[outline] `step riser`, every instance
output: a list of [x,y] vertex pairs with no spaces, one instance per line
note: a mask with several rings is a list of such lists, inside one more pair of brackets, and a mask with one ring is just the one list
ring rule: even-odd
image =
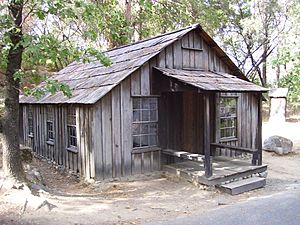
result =
[[[218,188],[225,192],[232,195],[237,195],[246,192],[254,190],[260,188],[264,187],[266,184],[266,179],[264,178],[255,178],[253,182],[249,182],[245,184],[243,184],[239,185],[234,185],[239,183],[237,182],[233,182],[227,185],[222,185]],[[245,179],[244,182],[247,182],[248,179]]]
[[197,181],[201,184],[204,184],[209,186],[216,185],[220,185],[224,182],[229,181],[229,182],[233,180],[238,178],[247,177],[255,174],[264,172],[267,170],[267,166],[260,168],[248,171],[238,173],[238,174],[229,175],[225,177],[216,178],[212,179],[208,178],[204,178],[201,176],[196,176],[186,171],[179,170],[173,167],[168,165],[164,165],[162,168],[162,170],[171,173],[169,174],[174,174],[179,177],[181,177],[190,181]]

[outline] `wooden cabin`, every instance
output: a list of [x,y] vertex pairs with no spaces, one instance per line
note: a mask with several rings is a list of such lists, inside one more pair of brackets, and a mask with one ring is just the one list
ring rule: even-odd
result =
[[267,168],[262,166],[261,119],[261,109],[262,93],[267,90],[250,82],[211,37],[198,24],[104,52],[114,63],[107,68],[97,61],[88,63],[74,62],[57,73],[53,78],[70,86],[74,94],[69,98],[60,93],[46,95],[40,99],[21,95],[20,102],[21,142],[27,146],[32,147],[34,153],[77,173],[84,178],[100,180],[159,170],[165,166],[177,162],[188,161],[203,162],[203,175],[207,180],[218,171],[214,167],[214,159],[220,156],[238,158],[242,155],[251,154],[251,160],[247,168],[263,170]]

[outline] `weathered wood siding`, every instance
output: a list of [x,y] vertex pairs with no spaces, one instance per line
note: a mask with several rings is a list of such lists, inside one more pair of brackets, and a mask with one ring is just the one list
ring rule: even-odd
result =
[[94,165],[92,160],[88,160],[93,157],[93,154],[89,137],[91,134],[91,130],[89,124],[89,120],[91,118],[91,107],[85,106],[74,106],[76,109],[76,121],[77,143],[77,152],[71,151],[67,149],[67,105],[51,105],[54,115],[53,125],[54,135],[54,141],[50,143],[47,139],[47,132],[46,117],[47,105],[31,105],[33,113],[33,135],[28,135],[28,115],[29,105],[25,105],[21,105],[22,111],[23,130],[21,140],[26,146],[32,147],[34,153],[50,161],[76,173],[80,173],[84,177],[90,178],[94,176]]
[[157,66],[162,67],[178,69],[208,70],[219,72],[225,72],[230,73],[229,69],[225,62],[224,63],[215,50],[208,45],[210,44],[205,42],[198,31],[195,30],[190,32],[179,40],[175,42],[171,45],[167,47],[160,53],[158,57],[158,62]]
[[[160,147],[164,148],[187,151],[193,153],[204,154],[203,144],[206,133],[204,131],[204,116],[203,118],[204,108],[203,104],[204,95],[196,92],[174,92],[172,93],[163,93],[161,97],[159,108],[160,108],[159,115],[159,138]],[[212,110],[214,107],[214,98],[210,96],[211,106]],[[215,112],[210,109],[210,117],[214,119]],[[212,128],[211,135],[211,141],[214,141],[214,131]],[[211,127],[215,127],[215,120],[210,120]]]
[[95,173],[96,179],[104,179],[114,177],[126,176],[137,173],[147,172],[159,169],[160,156],[159,151],[149,150],[133,151],[132,130],[132,96],[150,95],[149,74],[149,62],[138,71],[137,71],[115,88],[98,102],[96,104],[93,112],[92,131],[92,148],[94,153],[95,163]]
[[[249,93],[226,93],[228,94],[223,93],[222,96],[230,96],[237,97],[237,138],[230,140],[220,140],[220,131],[218,125],[219,117],[216,117],[215,130],[216,131],[215,142],[229,145],[233,146],[237,146],[249,148],[253,148],[253,149],[257,148],[258,142],[257,131],[258,133],[258,119],[259,107],[258,103],[260,94],[248,92]],[[218,155],[234,156],[238,156],[242,154],[232,150],[219,150],[215,153]],[[219,113],[218,108],[220,106],[216,105],[216,115],[220,114]],[[219,98],[221,94],[217,94],[217,98]],[[242,153],[245,155],[246,153]]]

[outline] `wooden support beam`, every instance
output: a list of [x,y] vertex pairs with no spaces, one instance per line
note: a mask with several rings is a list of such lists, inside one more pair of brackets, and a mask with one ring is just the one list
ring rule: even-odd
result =
[[205,160],[204,158],[205,176],[207,177],[211,177],[212,175],[212,166],[210,142],[210,133],[211,135],[210,128],[210,104],[209,99],[210,101],[209,94],[205,94],[203,95],[204,99],[204,146]]
[[262,165],[262,95],[260,92],[258,95],[258,116],[257,139],[257,146],[258,152],[257,161],[257,165]]
[[237,151],[244,152],[252,154],[255,154],[259,151],[256,149],[246,148],[244,147],[232,146],[224,144],[215,143],[211,143],[211,147],[216,148],[220,148],[233,150]]
[[257,125],[256,140],[257,140],[256,144],[257,152],[253,154],[252,161],[252,165],[262,165],[262,96],[259,92],[257,95],[257,111],[258,109],[257,116]]

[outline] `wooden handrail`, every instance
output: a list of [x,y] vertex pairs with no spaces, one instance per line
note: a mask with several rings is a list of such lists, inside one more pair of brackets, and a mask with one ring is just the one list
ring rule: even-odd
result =
[[246,148],[244,147],[232,146],[224,144],[216,143],[211,143],[211,146],[215,148],[221,148],[233,150],[243,152],[254,154],[258,152],[258,150],[256,149]]

